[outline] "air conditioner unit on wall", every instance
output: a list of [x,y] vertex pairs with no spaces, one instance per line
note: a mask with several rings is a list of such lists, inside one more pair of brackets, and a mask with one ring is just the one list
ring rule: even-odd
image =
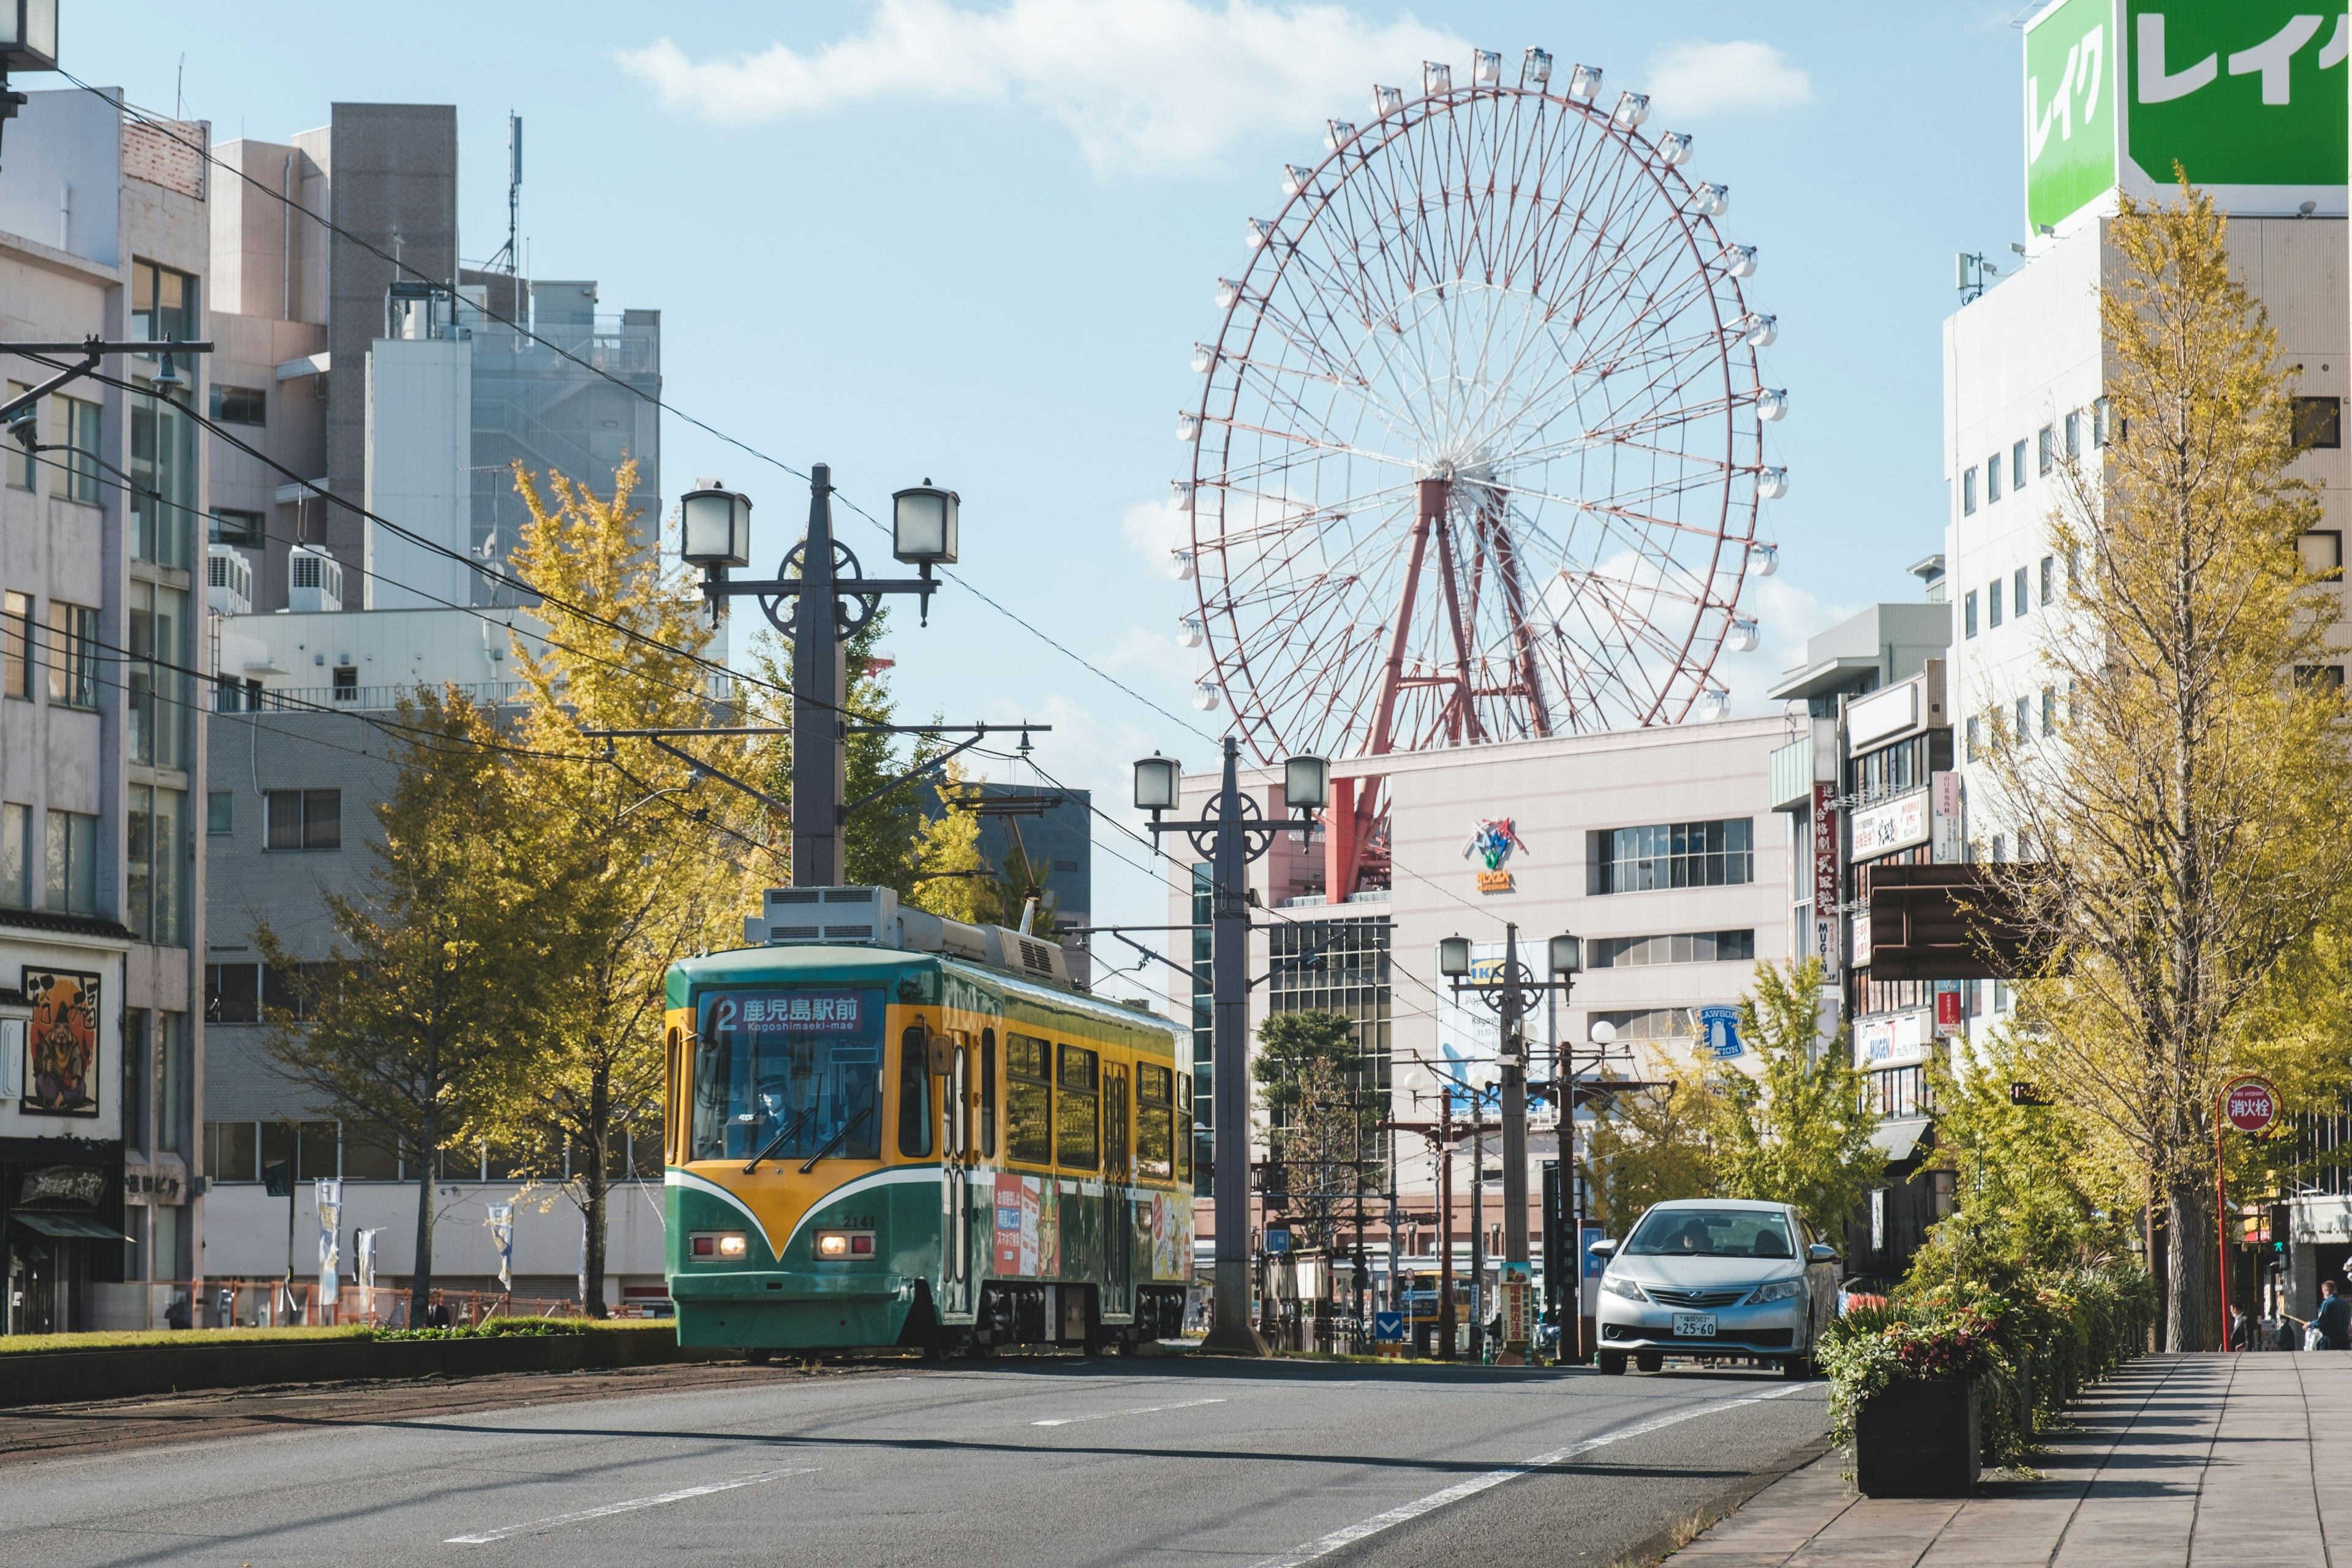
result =
[[246,615],[252,612],[252,568],[249,559],[236,547],[212,543],[208,548],[207,569],[208,605],[214,612],[225,615]]
[[339,611],[343,607],[343,565],[331,555],[298,545],[289,552],[289,609],[299,613]]

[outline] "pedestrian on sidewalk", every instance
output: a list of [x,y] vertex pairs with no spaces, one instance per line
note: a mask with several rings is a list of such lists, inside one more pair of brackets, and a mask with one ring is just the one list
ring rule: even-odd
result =
[[2233,1303],[2231,1308],[2226,1349],[2235,1352],[2244,1352],[2258,1348],[2254,1338],[2252,1323],[2243,1306]]
[[2336,1281],[2332,1278],[2322,1282],[2323,1302],[2311,1322],[2321,1342],[2319,1348],[2330,1350],[2352,1350],[2352,1300],[2348,1300]]

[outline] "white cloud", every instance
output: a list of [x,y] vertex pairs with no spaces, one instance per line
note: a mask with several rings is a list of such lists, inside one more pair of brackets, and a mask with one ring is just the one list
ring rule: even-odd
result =
[[1778,48],[1760,41],[1738,40],[1720,42],[1685,38],[1663,47],[1649,61],[1647,88],[1661,116],[1704,117],[1736,111],[1776,111],[1811,102],[1814,89],[1809,74]]
[[1727,649],[1717,657],[1713,668],[1714,681],[1729,694],[1734,717],[1751,717],[1780,713],[1784,705],[1770,700],[1766,693],[1783,673],[1804,663],[1806,640],[1851,616],[1856,607],[1823,604],[1810,592],[1781,574],[1761,579],[1750,574],[1742,589],[1739,614],[1759,621],[1759,643],[1755,652],[1741,654]]
[[1132,504],[1121,513],[1121,532],[1128,546],[1148,559],[1155,570],[1170,569],[1172,551],[1191,543],[1192,518],[1170,499]]
[[773,121],[893,98],[953,103],[1014,103],[1062,123],[1097,173],[1200,169],[1262,132],[1305,132],[1332,117],[1363,119],[1373,81],[1415,88],[1423,58],[1468,64],[1469,46],[1448,33],[1406,17],[1380,25],[1335,4],[1279,5],[1229,0],[1221,6],[1187,0],[1009,0],[994,11],[972,11],[939,0],[881,0],[862,31],[803,53],[776,43],[762,51],[695,62],[667,39],[618,57],[622,65],[654,86],[666,106],[731,124]]

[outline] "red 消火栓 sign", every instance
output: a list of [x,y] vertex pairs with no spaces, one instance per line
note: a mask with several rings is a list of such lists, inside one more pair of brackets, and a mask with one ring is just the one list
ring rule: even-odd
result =
[[2277,1091],[2266,1079],[2251,1074],[2231,1079],[2224,1088],[2221,1098],[2221,1114],[2229,1125],[2244,1133],[2259,1133],[2270,1128],[2280,1115]]

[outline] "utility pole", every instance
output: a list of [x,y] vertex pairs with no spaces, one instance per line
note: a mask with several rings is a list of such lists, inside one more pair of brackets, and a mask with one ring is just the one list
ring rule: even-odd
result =
[[1484,1292],[1486,1247],[1484,1206],[1485,1182],[1483,1107],[1479,1105],[1477,1090],[1472,1089],[1473,1133],[1471,1194],[1471,1298],[1472,1320],[1469,1328],[1469,1355],[1474,1362],[1484,1359],[1487,1304]]
[[1201,819],[1163,821],[1160,814],[1180,805],[1181,764],[1157,754],[1134,764],[1135,805],[1152,815],[1152,833],[1183,832],[1212,869],[1212,1063],[1215,1295],[1213,1324],[1204,1349],[1227,1353],[1265,1355],[1268,1346],[1249,1320],[1249,1142],[1251,1127],[1247,1030],[1248,964],[1247,865],[1265,853],[1275,836],[1284,831],[1311,832],[1314,813],[1328,805],[1328,763],[1313,755],[1290,758],[1285,763],[1285,809],[1306,814],[1290,820],[1267,819],[1240,791],[1238,741],[1232,733],[1223,737],[1221,787],[1209,811]]
[[807,531],[800,552],[800,584],[793,615],[792,725],[793,735],[791,805],[793,885],[801,887],[839,886],[843,879],[841,807],[845,798],[845,681],[841,645],[848,631],[835,592],[836,576],[828,464],[813,466]]
[[1454,935],[1439,942],[1440,973],[1449,978],[1455,994],[1471,990],[1499,1015],[1503,1133],[1505,1345],[1498,1364],[1524,1365],[1528,1355],[1528,1293],[1532,1281],[1527,1223],[1526,1050],[1522,1020],[1528,999],[1553,991],[1566,1000],[1582,966],[1580,938],[1564,933],[1549,942],[1550,981],[1539,982],[1520,960],[1516,923],[1507,923],[1504,961],[1498,975],[1474,981],[1469,940]]

